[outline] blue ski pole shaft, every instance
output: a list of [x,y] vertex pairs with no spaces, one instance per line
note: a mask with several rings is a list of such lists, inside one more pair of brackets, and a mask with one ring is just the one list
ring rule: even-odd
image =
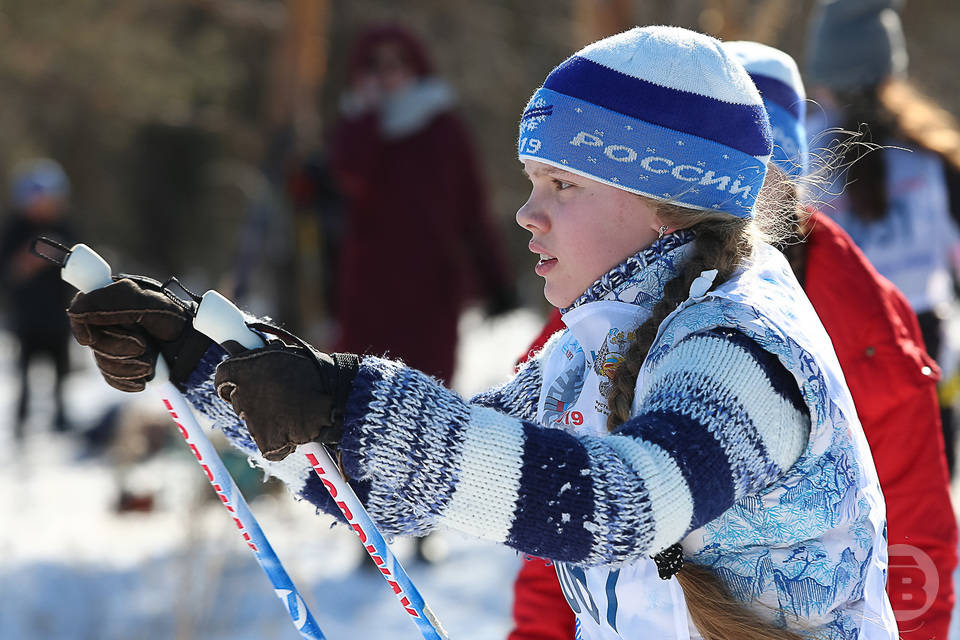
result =
[[168,381],[157,385],[164,404],[223,505],[230,514],[237,529],[270,581],[277,596],[282,602],[301,636],[313,640],[323,640],[325,637],[280,561],[235,483],[212,444],[195,418],[188,402],[174,385]]
[[[351,487],[344,479],[325,447],[317,443],[309,443],[298,448],[299,453],[305,456],[312,467],[375,563],[407,613],[415,623],[426,640],[448,640],[447,634],[395,556]],[[231,302],[215,291],[208,291],[202,298],[194,323],[195,328],[219,343],[235,343],[246,349],[254,349],[264,346],[263,340],[245,324],[242,313]]]
[[[212,444],[197,421],[189,404],[180,392],[168,379],[168,371],[162,359],[158,359],[154,380],[149,386],[158,392],[165,406],[224,506],[230,514],[236,527],[267,576],[301,636],[311,640],[326,640],[319,627],[267,539],[250,509]],[[110,266],[86,245],[78,244],[71,249],[62,268],[63,279],[84,293],[106,286],[112,282]]]

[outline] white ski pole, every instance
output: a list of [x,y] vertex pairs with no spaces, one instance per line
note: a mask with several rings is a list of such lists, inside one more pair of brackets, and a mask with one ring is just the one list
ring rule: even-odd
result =
[[[154,379],[149,385],[160,397],[219,498],[230,514],[240,534],[273,585],[275,593],[282,602],[301,636],[311,640],[326,640],[322,632],[277,556],[212,444],[197,421],[189,404],[177,388],[169,380],[169,372],[163,359],[158,357]],[[113,282],[110,265],[85,244],[78,244],[69,249],[40,237],[34,242],[33,253],[60,265],[62,279],[84,293],[107,286]],[[56,257],[37,248],[42,242],[47,249],[56,248],[62,255]]]

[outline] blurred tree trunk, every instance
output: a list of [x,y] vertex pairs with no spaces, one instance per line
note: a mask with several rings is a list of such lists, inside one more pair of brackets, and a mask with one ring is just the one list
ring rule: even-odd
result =
[[[264,170],[277,192],[284,194],[288,173],[302,161],[304,153],[316,147],[321,128],[319,107],[322,87],[326,77],[330,2],[326,0],[286,0],[287,20],[274,52],[267,109],[268,139]],[[320,320],[322,315],[322,261],[319,223],[313,212],[292,211],[291,238],[287,255],[278,260],[278,305],[277,313],[296,331],[308,329]]]
[[574,0],[574,38],[578,47],[602,38],[629,29],[638,24],[666,24],[691,25],[722,40],[750,40],[776,45],[786,23],[794,14],[797,3],[786,0],[699,0],[678,3],[672,0],[649,0],[641,3],[636,0]]
[[327,0],[286,0],[287,18],[282,34],[277,40],[277,47],[274,53],[273,68],[270,78],[272,84],[267,113],[271,128],[293,127],[295,144],[298,149],[308,148],[315,143],[319,130],[319,112],[317,107],[327,68],[327,27],[329,19],[329,5]]
[[602,38],[628,29],[635,26],[633,13],[633,2],[629,0],[575,0],[574,15],[574,25],[576,46],[581,47],[589,43]]
[[760,2],[752,2],[748,0],[705,0],[699,19],[700,28],[722,40],[748,40],[776,45],[784,25],[792,10],[791,3],[786,0],[764,0]]

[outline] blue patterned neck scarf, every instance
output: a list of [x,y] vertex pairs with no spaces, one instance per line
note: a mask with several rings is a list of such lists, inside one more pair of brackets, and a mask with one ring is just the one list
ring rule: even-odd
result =
[[691,242],[695,236],[695,232],[688,229],[682,229],[656,240],[653,244],[631,256],[602,276],[568,307],[559,310],[564,314],[587,303],[602,300],[615,300],[639,305],[651,309],[662,296],[665,283],[677,274],[684,260],[692,248]]

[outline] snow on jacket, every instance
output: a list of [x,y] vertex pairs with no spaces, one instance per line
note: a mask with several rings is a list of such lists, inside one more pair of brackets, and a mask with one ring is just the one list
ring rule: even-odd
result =
[[[874,458],[887,506],[890,563],[887,587],[903,640],[946,639],[954,600],[951,575],[956,564],[957,529],[950,500],[936,394],[937,366],[925,352],[916,317],[901,293],[890,282],[878,274],[841,228],[821,213],[814,212],[807,242],[807,267],[803,287],[830,336],[846,378]],[[514,583],[513,628],[508,640],[557,640],[573,638],[575,619],[566,602],[552,563],[531,557],[522,566]],[[564,328],[560,312],[554,312],[528,352],[539,352],[548,338]]]

